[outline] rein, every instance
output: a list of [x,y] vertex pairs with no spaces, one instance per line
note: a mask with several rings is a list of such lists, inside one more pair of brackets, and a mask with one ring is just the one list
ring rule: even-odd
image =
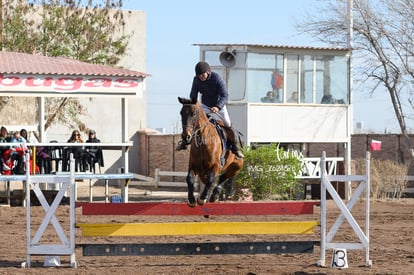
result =
[[194,129],[192,132],[190,140],[188,144],[192,144],[191,143],[196,136],[196,140],[195,144],[197,147],[201,146],[205,142],[202,136],[198,134],[206,127],[207,127],[208,123],[210,123],[211,118],[208,118],[208,120],[205,124],[200,126],[201,127],[197,127],[196,124],[199,119],[199,113],[197,109],[197,112],[195,116],[193,118],[193,124],[188,126],[187,125],[185,126],[186,128],[190,127]]

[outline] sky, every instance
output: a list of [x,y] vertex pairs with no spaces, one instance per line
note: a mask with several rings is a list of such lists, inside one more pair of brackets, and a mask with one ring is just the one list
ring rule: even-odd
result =
[[[146,78],[147,104],[147,127],[153,129],[164,128],[166,133],[177,133],[180,129],[180,123],[178,96],[188,97],[194,75],[194,66],[199,60],[199,47],[192,44],[224,43],[233,44],[257,44],[295,46],[328,46],[316,41],[307,35],[299,34],[293,24],[305,16],[306,11],[323,5],[323,1],[315,0],[296,0],[292,1],[272,0],[257,0],[253,2],[247,2],[232,0],[215,0],[203,1],[181,0],[170,1],[162,0],[124,0],[123,9],[142,10],[146,13],[146,32],[147,45],[146,72],[152,76]],[[365,87],[355,85],[353,93],[353,126],[356,127],[357,121],[362,127],[362,131],[382,133],[386,132],[399,133],[399,128],[389,99],[384,92],[376,90],[373,94]]]

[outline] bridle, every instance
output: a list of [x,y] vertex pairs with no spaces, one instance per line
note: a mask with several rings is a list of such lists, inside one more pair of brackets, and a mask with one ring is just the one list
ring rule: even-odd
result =
[[[210,122],[210,118],[208,118],[208,121],[204,124],[200,126],[196,125],[199,120],[199,111],[196,107],[194,114],[191,118],[191,124],[189,125],[186,123],[182,125],[183,127],[183,132],[184,130],[185,129],[192,128],[190,139],[185,143],[190,144],[191,144],[194,138],[196,139],[195,145],[198,146],[203,145],[204,141],[200,134],[199,136],[200,131],[206,127]],[[184,104],[184,106],[188,106],[188,105],[192,106],[192,104]]]

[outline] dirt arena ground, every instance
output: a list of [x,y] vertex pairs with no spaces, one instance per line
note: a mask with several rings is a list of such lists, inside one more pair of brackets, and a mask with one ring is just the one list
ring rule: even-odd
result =
[[[338,269],[330,267],[332,252],[328,251],[326,257],[327,268],[316,266],[320,255],[320,249],[316,245],[314,252],[310,254],[250,255],[175,256],[99,257],[83,257],[81,248],[76,248],[76,258],[79,264],[77,269],[70,268],[69,257],[61,256],[61,267],[43,267],[44,257],[33,255],[31,269],[21,268],[21,263],[26,260],[26,211],[24,207],[0,207],[0,230],[1,234],[0,248],[0,274],[195,274],[294,274],[298,275],[315,274],[413,274],[414,266],[414,243],[413,239],[414,219],[414,199],[405,199],[397,201],[371,201],[370,257],[373,267],[365,267],[365,250],[348,250],[348,269]],[[92,241],[99,243],[105,242],[122,243],[157,242],[170,241],[191,242],[283,240],[319,240],[319,227],[314,234],[309,236],[210,236],[146,238],[99,238]],[[106,217],[81,215],[81,209],[76,209],[77,222],[149,222],[174,221],[171,217],[160,217],[114,216]],[[314,215],[290,216],[243,217],[247,220],[319,220],[320,207],[315,207]],[[344,223],[335,241],[350,242],[357,239],[348,223]],[[36,205],[32,210],[32,230],[36,230],[44,215],[44,209]],[[360,200],[351,212],[364,229],[364,202]],[[339,211],[332,201],[328,205],[328,224],[332,225],[338,215]],[[61,205],[58,210],[57,218],[62,223],[67,223],[69,216],[69,206]],[[145,191],[140,200],[149,199],[166,199],[168,192],[157,198],[157,192],[149,193]],[[91,238],[81,237],[81,232],[77,228],[76,237],[77,243],[92,243]],[[52,241],[55,237],[53,227],[49,225],[45,239]],[[204,217],[183,217],[182,220],[191,221],[205,221]],[[87,189],[78,191],[80,200],[87,200]],[[210,221],[220,221],[226,217],[211,217]],[[184,199],[174,193],[174,200]],[[95,194],[99,195],[102,190],[96,189]]]

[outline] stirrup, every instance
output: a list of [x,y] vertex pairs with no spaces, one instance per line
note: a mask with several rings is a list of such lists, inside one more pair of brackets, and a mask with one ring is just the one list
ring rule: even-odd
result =
[[240,149],[237,149],[232,152],[236,155],[237,158],[244,158],[244,155]]

